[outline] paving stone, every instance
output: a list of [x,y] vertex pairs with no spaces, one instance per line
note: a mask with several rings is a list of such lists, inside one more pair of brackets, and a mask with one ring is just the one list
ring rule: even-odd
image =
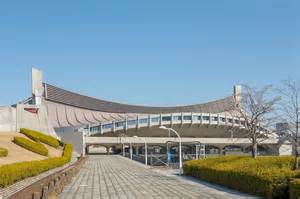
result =
[[215,199],[233,199],[256,198],[248,195],[224,188],[217,188],[206,183],[204,184],[199,181],[199,183],[192,182],[180,176],[175,177],[162,172],[158,172],[141,164],[120,156],[112,156],[101,155],[97,156],[90,156],[80,171],[70,185],[66,186],[63,191],[59,196],[60,199],[71,198],[75,199],[88,198],[130,199],[135,198],[188,198]]

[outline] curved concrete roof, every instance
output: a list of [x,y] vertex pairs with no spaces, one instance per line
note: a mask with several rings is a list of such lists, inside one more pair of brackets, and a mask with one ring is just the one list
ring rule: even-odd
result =
[[49,84],[44,83],[45,91],[45,100],[53,102],[81,108],[96,111],[115,113],[133,113],[152,114],[167,113],[188,112],[192,112],[199,113],[203,112],[210,113],[220,113],[232,110],[234,103],[234,97],[230,96],[222,99],[206,103],[186,106],[164,107],[155,107],[145,106],[131,105],[102,100],[86,96],[80,94],[65,90]]

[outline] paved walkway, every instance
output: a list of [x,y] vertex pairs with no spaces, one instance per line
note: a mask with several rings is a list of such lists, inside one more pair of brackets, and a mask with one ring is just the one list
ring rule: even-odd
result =
[[198,181],[196,182],[180,176],[176,177],[164,174],[164,172],[157,172],[141,164],[119,156],[90,156],[88,160],[70,185],[66,186],[64,190],[60,195],[59,198],[64,199],[68,199],[111,198],[131,198],[178,198],[225,199],[234,199],[255,198],[247,195],[223,188]]

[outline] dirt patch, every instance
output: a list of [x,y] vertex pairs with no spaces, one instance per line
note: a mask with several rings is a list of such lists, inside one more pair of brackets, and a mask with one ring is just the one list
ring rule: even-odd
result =
[[[18,162],[28,161],[37,160],[42,160],[48,158],[48,157],[43,156],[27,150],[17,145],[12,142],[14,136],[25,137],[27,137],[26,136],[20,133],[4,133],[0,132],[0,147],[6,148],[8,151],[8,156],[6,157],[0,157],[0,165],[8,164]],[[58,157],[62,155],[62,148],[56,149],[47,145],[45,145],[49,152],[49,157]]]

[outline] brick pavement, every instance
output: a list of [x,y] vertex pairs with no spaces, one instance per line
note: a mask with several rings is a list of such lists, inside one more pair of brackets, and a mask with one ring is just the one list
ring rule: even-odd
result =
[[88,160],[74,179],[73,182],[65,187],[63,192],[59,196],[60,199],[89,199],[108,198],[113,199],[118,198],[122,199],[133,198],[180,198],[227,199],[255,198],[248,195],[239,193],[234,191],[223,188],[218,189],[205,183],[201,183],[189,182],[185,179],[180,177],[172,177],[161,172],[157,172],[141,164],[119,156],[112,156],[101,155],[97,156],[90,156]]

